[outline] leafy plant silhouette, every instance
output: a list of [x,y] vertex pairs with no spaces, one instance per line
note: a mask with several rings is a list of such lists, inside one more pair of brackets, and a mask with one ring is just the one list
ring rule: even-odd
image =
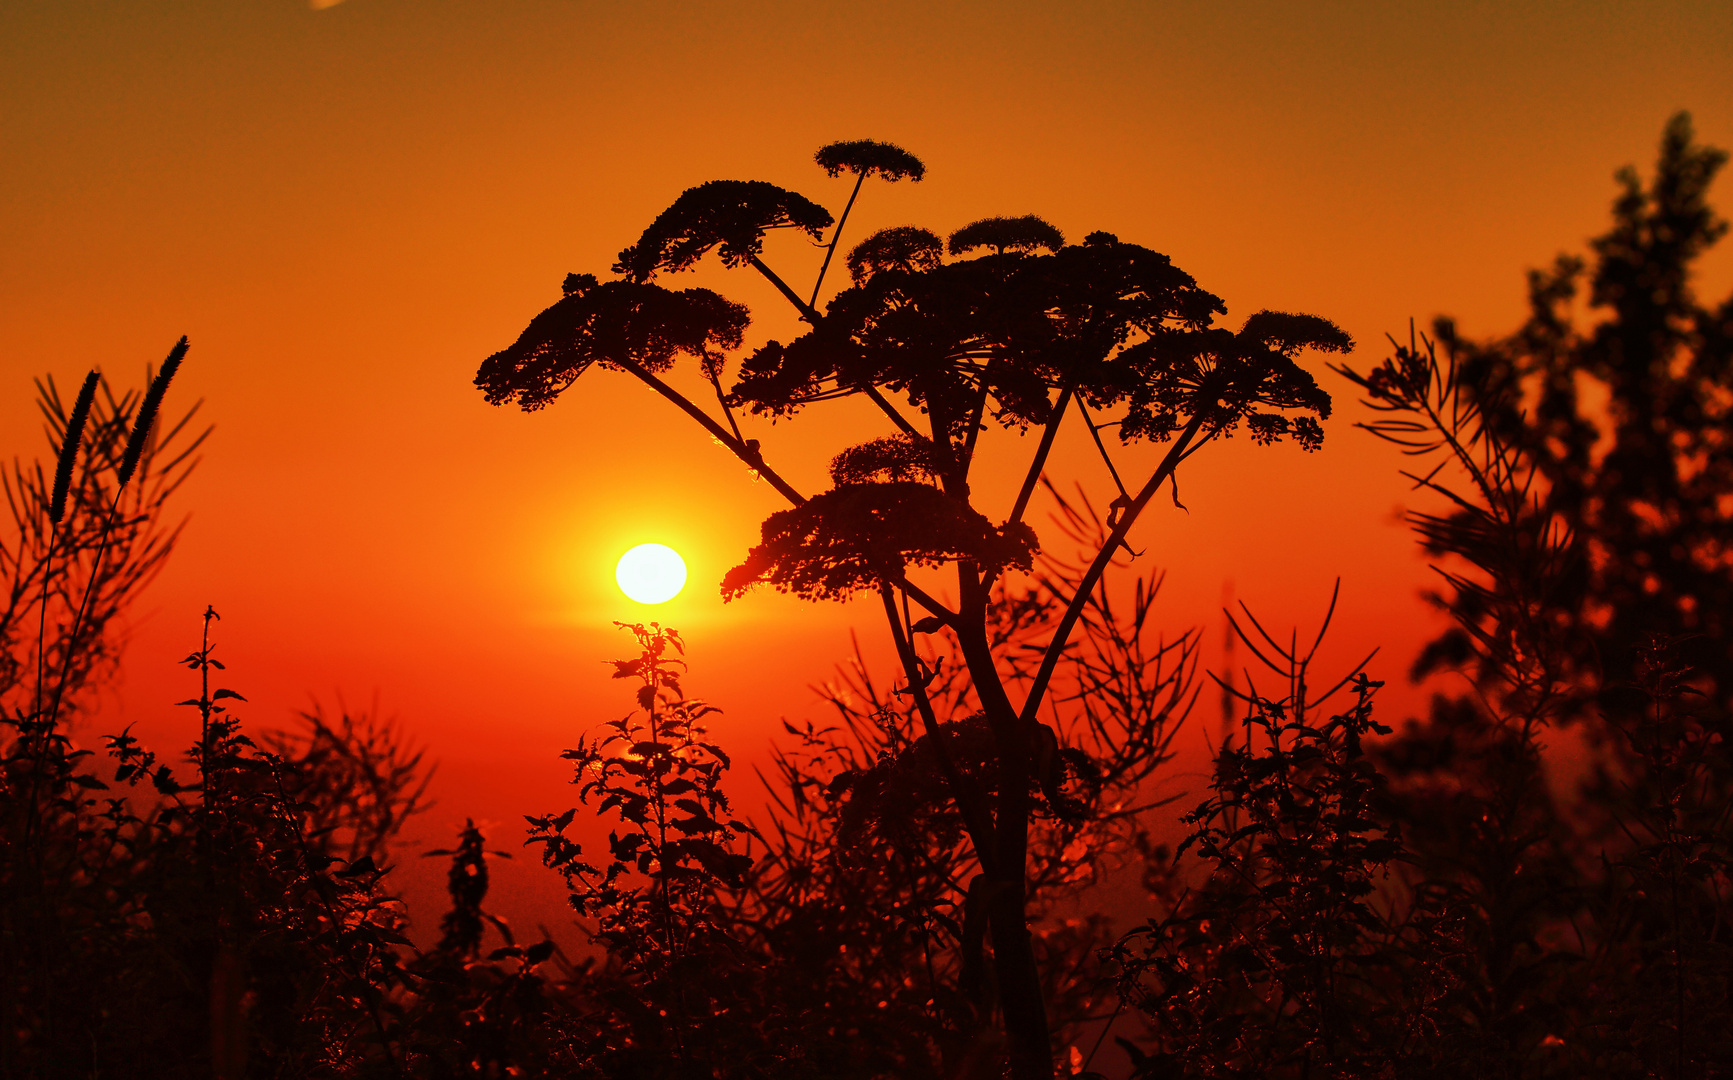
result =
[[638,639],[640,656],[616,662],[615,678],[636,680],[638,710],[608,725],[607,734],[563,753],[574,764],[580,799],[626,827],[609,835],[609,861],[601,868],[583,860],[581,846],[564,834],[577,811],[530,818],[529,843],[542,845],[543,862],[566,877],[574,910],[595,920],[595,935],[615,965],[605,975],[616,988],[613,1003],[630,1026],[609,1034],[608,1053],[602,1054],[604,1074],[658,1075],[657,1062],[674,1062],[676,1075],[709,1075],[750,1061],[749,1048],[725,1037],[735,1026],[705,1022],[735,1006],[747,979],[717,910],[719,887],[738,886],[753,859],[733,849],[735,838],[752,833],[751,827],[734,818],[719,782],[730,761],[726,753],[705,738],[702,720],[716,709],[680,694],[679,635],[656,625],[621,624]]

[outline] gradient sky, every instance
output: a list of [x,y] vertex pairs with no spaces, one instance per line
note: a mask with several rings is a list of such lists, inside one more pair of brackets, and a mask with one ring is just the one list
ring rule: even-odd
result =
[[[182,0],[172,3],[6,0],[0,22],[0,454],[41,454],[30,379],[46,372],[70,384],[93,364],[128,386],[184,332],[193,343],[170,406],[201,400],[217,431],[180,507],[193,516],[174,562],[136,610],[125,671],[93,726],[111,731],[130,721],[167,749],[193,737],[168,703],[189,695],[190,676],[171,662],[194,646],[206,602],[224,614],[219,645],[252,724],[275,725],[315,699],[398,713],[440,763],[436,808],[415,831],[440,843],[470,815],[512,849],[524,814],[569,805],[558,749],[629,705],[601,662],[626,650],[610,620],[659,618],[684,630],[693,650],[689,689],[726,709],[716,733],[751,762],[782,718],[824,715],[809,685],[827,679],[857,625],[871,656],[885,655],[871,606],[811,606],[766,593],[723,607],[713,588],[779,502],[700,432],[625,376],[595,371],[545,413],[487,407],[471,384],[476,366],[555,299],[567,271],[598,272],[685,188],[709,179],[769,179],[838,209],[848,190],[811,164],[814,149],[838,138],[892,140],[925,158],[925,182],[866,188],[849,233],[913,222],[943,233],[984,215],[1040,213],[1075,239],[1098,228],[1165,252],[1229,305],[1229,326],[1261,307],[1321,313],[1354,334],[1362,367],[1381,359],[1384,333],[1449,312],[1474,336],[1509,331],[1523,314],[1523,271],[1603,230],[1618,165],[1649,167],[1666,117],[1690,108],[1703,141],[1733,147],[1733,5],[1705,3],[581,3],[550,0]],[[1344,591],[1328,664],[1382,644],[1387,720],[1419,705],[1401,672],[1437,623],[1416,597],[1429,573],[1396,517],[1409,498],[1390,450],[1350,427],[1364,413],[1315,358],[1306,362],[1338,400],[1323,452],[1214,446],[1180,473],[1187,514],[1159,503],[1133,539],[1168,576],[1163,625],[1219,627],[1224,588],[1279,626],[1314,626],[1338,574]],[[813,492],[835,450],[880,432],[869,415],[841,407],[756,433],[783,474]],[[632,605],[613,588],[613,558],[646,539],[680,548],[694,572],[687,594],[659,610]],[[796,330],[782,303],[759,278],[711,264],[679,283],[708,285],[754,307],[753,343]],[[506,911],[554,919],[548,879],[522,862],[498,871]],[[774,236],[766,261],[809,283],[819,255],[799,237]],[[1050,472],[1102,493],[1102,467],[1073,439]],[[1733,285],[1733,261],[1724,249],[1707,259],[1702,289],[1719,297]],[[440,870],[406,859],[422,894]],[[750,772],[738,771],[737,800],[757,805]],[[997,438],[988,444],[1007,463],[1028,449]]]

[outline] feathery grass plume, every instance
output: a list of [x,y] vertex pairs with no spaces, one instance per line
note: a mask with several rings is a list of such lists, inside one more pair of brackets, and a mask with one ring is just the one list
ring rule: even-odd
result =
[[145,442],[166,391],[188,348],[188,337],[182,336],[169,354],[150,386],[138,412],[118,473],[119,484],[123,486],[129,481],[139,462]]
[[66,424],[53,487],[49,511],[50,521],[57,525],[63,518],[72,474],[99,379],[98,372],[93,369],[88,373]]

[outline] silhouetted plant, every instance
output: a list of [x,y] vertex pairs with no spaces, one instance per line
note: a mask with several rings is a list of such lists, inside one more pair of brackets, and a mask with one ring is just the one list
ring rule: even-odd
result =
[[[113,635],[114,615],[155,576],[173,548],[180,529],[163,521],[166,503],[190,473],[208,431],[193,431],[196,407],[172,423],[156,423],[138,441],[133,468],[139,483],[117,482],[139,425],[140,396],[132,391],[117,399],[100,373],[92,373],[69,411],[52,379],[37,381],[38,398],[56,467],[51,480],[41,467],[15,462],[2,481],[12,517],[12,536],[0,541],[0,573],[5,575],[4,607],[0,609],[0,704],[11,719],[42,711],[61,685],[63,708],[70,709],[88,686],[112,665],[119,647]],[[86,404],[83,425],[76,423],[79,402]],[[107,554],[97,561],[106,534]]]
[[[1570,626],[1580,637],[1566,658],[1574,692],[1573,713],[1588,709],[1598,686],[1631,682],[1638,657],[1652,634],[1690,635],[1690,661],[1717,684],[1711,696],[1722,708],[1733,691],[1733,638],[1722,621],[1733,607],[1733,579],[1721,554],[1729,544],[1726,497],[1733,484],[1727,453],[1729,382],[1733,377],[1733,296],[1711,307],[1697,301],[1690,281],[1695,263],[1728,228],[1709,206],[1705,194],[1727,154],[1695,144],[1688,115],[1679,113],[1666,126],[1654,177],[1645,189],[1634,169],[1620,170],[1611,231],[1593,241],[1594,265],[1568,254],[1529,275],[1530,317],[1513,336],[1481,344],[1463,339],[1447,319],[1434,328],[1467,403],[1534,476],[1536,507],[1555,520],[1574,563],[1559,591],[1535,597],[1534,619]],[[1424,660],[1427,670],[1468,660],[1464,630],[1443,638]],[[1571,310],[1587,277],[1589,311],[1605,315],[1590,326],[1578,327]],[[1453,596],[1454,609],[1474,611],[1478,597]]]
[[[1234,332],[1213,325],[1225,306],[1162,255],[1099,231],[1070,246],[1056,228],[1032,216],[978,221],[952,235],[952,256],[991,247],[993,253],[946,263],[925,229],[875,234],[849,258],[854,284],[818,307],[823,266],[809,300],[794,291],[761,257],[767,230],[794,227],[819,240],[832,217],[803,196],[762,182],[714,181],[685,191],[615,263],[624,281],[592,286],[582,277],[511,346],[484,361],[475,380],[489,401],[540,408],[594,361],[627,371],[673,402],[794,505],[766,521],[764,541],[724,582],[728,596],[764,581],[814,599],[880,590],[928,744],[986,879],[977,904],[995,956],[992,972],[1012,1073],[1026,1080],[1054,1071],[1047,1011],[1029,929],[1028,833],[1044,739],[1038,720],[1052,677],[1109,561],[1154,494],[1188,455],[1243,424],[1260,444],[1290,437],[1307,450],[1319,446],[1330,400],[1292,360],[1304,348],[1346,352],[1348,336],[1319,317],[1259,312]],[[1038,545],[1022,518],[1060,427],[1074,407],[1092,426],[1116,425],[1122,442],[1144,439],[1171,444],[1160,465],[1116,502],[1100,546],[1079,567],[1020,704],[1013,702],[987,630],[995,580],[1028,564]],[[837,464],[838,487],[808,500],[771,467],[735,412],[787,417],[816,402],[859,395],[880,410],[901,442],[874,441],[893,479],[861,474],[863,449]],[[721,387],[728,352],[739,347],[746,310],[702,300],[714,314],[688,319],[693,294],[662,291],[654,276],[687,269],[714,248],[726,267],[753,266],[784,295],[811,329],[786,345],[772,340],[739,363],[731,392]],[[921,632],[949,629],[976,700],[981,738],[966,745],[950,736],[969,729],[962,716],[940,716],[927,695],[903,603],[919,606]],[[1014,505],[989,512],[973,502],[969,481],[979,433],[988,425],[1042,431]],[[888,144],[844,142],[819,151],[821,168],[856,173],[856,194],[867,175],[920,180],[926,170],[916,158]],[[695,355],[718,397],[720,419],[685,397],[656,373],[677,350]],[[909,569],[949,563],[957,574],[954,608],[908,578]],[[924,414],[924,431],[890,400],[893,395]],[[634,297],[630,305],[588,300],[609,290]],[[990,772],[999,779],[991,793],[968,776]],[[1121,412],[1111,422],[1093,420],[1089,410]],[[666,325],[643,312],[668,310]]]
[[[1414,864],[1407,887],[1433,893],[1453,924],[1456,976],[1439,1042],[1472,1070],[1489,1075],[1715,1075],[1727,995],[1688,976],[1681,942],[1691,940],[1694,960],[1724,949],[1725,875],[1720,863],[1733,778],[1713,733],[1725,724],[1725,636],[1708,598],[1727,588],[1727,572],[1712,553],[1731,486],[1716,465],[1727,336],[1715,329],[1728,315],[1696,307],[1689,290],[1689,263],[1722,233],[1703,193],[1724,155],[1692,146],[1686,117],[1668,123],[1656,177],[1647,193],[1626,169],[1612,232],[1598,241],[1593,300],[1609,317],[1586,333],[1575,330],[1565,310],[1585,265],[1572,257],[1530,277],[1532,316],[1515,336],[1483,346],[1462,341],[1446,321],[1437,326],[1440,346],[1418,337],[1368,375],[1343,370],[1387,417],[1367,426],[1415,455],[1439,457],[1415,482],[1450,500],[1447,513],[1413,515],[1424,546],[1447,562],[1441,604],[1456,625],[1421,657],[1416,674],[1457,666],[1469,678],[1469,695],[1437,697],[1431,715],[1377,750]],[[1591,783],[1564,794],[1549,779],[1547,738],[1563,724],[1578,724],[1595,759]],[[1709,632],[1658,654],[1650,643],[1699,629]],[[1605,388],[1610,438],[1601,435],[1594,385]],[[1704,694],[1685,723],[1679,702],[1693,689]],[[1632,706],[1631,685],[1642,685],[1647,706]]]
[[[227,708],[243,696],[210,679],[221,667],[207,630],[216,614],[208,611],[206,640],[185,662],[200,675],[199,695],[182,703],[199,714],[199,734],[188,752],[190,782],[183,783],[129,732],[108,738],[114,772],[98,776],[90,750],[69,750],[63,779],[51,786],[38,863],[19,858],[21,845],[8,843],[4,913],[9,940],[7,1074],[32,1077],[117,1076],[404,1075],[389,1005],[403,978],[397,947],[407,945],[401,910],[379,889],[386,868],[370,854],[347,860],[331,853],[332,834],[308,831],[334,814],[291,793],[359,802],[361,783],[352,770],[324,780],[307,774],[331,767],[329,756],[285,757],[258,749]],[[347,757],[387,760],[401,756],[387,746],[352,747]],[[380,731],[364,722],[347,730]],[[404,806],[387,815],[400,823]]]
[[[398,999],[405,1062],[412,1075],[441,1079],[477,1075],[580,1076],[589,1061],[589,1031],[573,1007],[582,1000],[571,980],[577,973],[548,939],[521,947],[507,921],[483,908],[489,885],[487,857],[510,858],[508,853],[486,849],[482,832],[470,820],[460,834],[457,848],[423,852],[426,857],[451,857],[448,888],[452,906],[441,922],[441,936],[435,947],[407,962],[405,991]],[[499,946],[483,950],[489,926],[497,932]],[[562,973],[551,979],[547,973],[551,966]]]
[[[200,673],[200,731],[189,755],[190,784],[127,731],[107,738],[112,772],[67,727],[89,689],[111,669],[117,648],[114,621],[165,561],[179,531],[163,525],[166,502],[191,470],[203,434],[188,438],[191,412],[173,424],[158,421],[166,389],[185,348],[184,338],[141,396],[115,397],[93,373],[68,414],[49,381],[38,385],[58,463],[51,485],[42,472],[15,465],[6,485],[19,535],[3,548],[11,599],[0,624],[6,649],[0,689],[6,736],[0,803],[0,1073],[19,1077],[333,1075],[394,1061],[385,1004],[397,975],[400,916],[377,890],[382,872],[369,854],[341,860],[328,853],[328,821],[378,852],[416,798],[387,775],[361,768],[320,777],[334,762],[403,762],[388,733],[343,721],[343,735],[315,730],[319,753],[265,753],[246,737],[226,708],[241,695],[209,682],[220,667],[208,639],[186,662]],[[276,744],[290,752],[301,741],[285,737]],[[358,791],[366,776],[385,783]]]
[[1728,900],[1733,894],[1733,805],[1727,794],[1729,731],[1725,712],[1706,702],[1700,674],[1680,662],[1680,645],[1656,638],[1638,655],[1637,682],[1606,697],[1615,705],[1605,716],[1624,746],[1616,773],[1603,761],[1595,786],[1597,801],[1608,807],[1623,843],[1604,856],[1589,907],[1597,926],[1586,965],[1598,1009],[1576,1040],[1596,1052],[1595,1064],[1608,1075],[1718,1076],[1733,1057],[1733,998],[1726,976],[1733,962]]
[[565,834],[577,810],[530,818],[529,844],[541,844],[544,863],[566,877],[574,911],[592,921],[594,939],[606,948],[610,964],[600,973],[616,1024],[598,1033],[604,1044],[589,1051],[601,1075],[682,1076],[765,1070],[764,1057],[778,1051],[749,1020],[730,1015],[750,1010],[750,992],[759,977],[740,957],[718,912],[719,890],[739,886],[753,859],[733,847],[752,828],[733,817],[721,784],[729,756],[707,739],[702,720],[717,709],[680,693],[679,635],[658,625],[620,624],[633,633],[642,651],[636,659],[616,661],[615,678],[637,680],[637,711],[607,725],[607,735],[584,739],[561,756],[574,763],[580,800],[626,827],[609,833],[609,858],[601,867],[586,861],[580,845]]
[[[817,305],[843,227],[813,202],[768,184],[719,182],[691,189],[622,254],[616,282],[571,274],[564,297],[477,375],[489,400],[540,409],[596,364],[633,374],[681,408],[792,502],[722,585],[734,597],[763,582],[811,599],[878,593],[901,675],[887,687],[859,662],[824,692],[837,723],[790,725],[765,777],[774,806],[757,829],[736,817],[722,787],[730,758],[703,730],[713,707],[684,694],[676,633],[633,624],[639,657],[616,663],[639,708],[568,750],[582,807],[527,819],[544,863],[558,871],[600,954],[574,964],[548,939],[527,945],[490,909],[487,841],[471,821],[448,850],[451,908],[431,949],[415,950],[385,883],[394,835],[425,802],[427,769],[396,724],[312,712],[297,732],[243,733],[209,633],[184,663],[199,675],[197,741],[172,767],[128,732],[108,737],[109,772],[62,722],[112,663],[112,622],[173,546],[160,515],[198,440],[164,465],[154,420],[185,340],[136,402],[87,377],[69,411],[43,384],[55,470],[14,468],[8,483],[20,539],[0,550],[12,590],[0,627],[5,762],[0,777],[0,1074],[36,1077],[938,1077],[1049,1076],[1056,1034],[1072,1075],[1097,1076],[1096,1049],[1115,1033],[1139,1077],[1718,1077],[1733,1058],[1728,898],[1733,885],[1733,774],[1719,557],[1729,318],[1690,299],[1688,266],[1723,230],[1703,197],[1722,156],[1696,147],[1676,117],[1647,192],[1629,172],[1593,278],[1607,321],[1579,334],[1561,313],[1582,263],[1532,278],[1535,313],[1519,335],[1487,346],[1416,334],[1370,373],[1342,369],[1380,414],[1366,426],[1422,461],[1409,478],[1450,505],[1412,518],[1446,585],[1435,600],[1455,623],[1417,667],[1459,666],[1469,687],[1394,734],[1374,720],[1364,661],[1323,695],[1309,686],[1315,653],[1230,614],[1235,640],[1286,685],[1217,680],[1245,715],[1217,751],[1208,796],[1185,818],[1192,835],[1172,857],[1147,832],[1177,728],[1196,698],[1197,634],[1160,637],[1152,617],[1159,576],[1109,591],[1103,575],[1131,554],[1126,532],[1187,456],[1243,423],[1255,441],[1318,446],[1329,400],[1291,359],[1303,347],[1344,350],[1348,339],[1322,319],[1263,312],[1232,332],[1212,325],[1222,305],[1159,254],[1096,232],[1075,246],[1038,217],[984,219],[950,236],[907,226],[875,232],[847,258],[852,285]],[[835,455],[831,490],[805,499],[770,467],[737,413],[788,417],[814,403],[859,394],[895,429]],[[746,339],[747,310],[707,290],[668,291],[652,281],[711,252],[769,277],[811,327],[729,366]],[[1048,486],[1072,558],[1041,544],[1024,517],[1059,427],[1075,408],[1118,489],[1105,514]],[[987,422],[1042,431],[1008,514],[978,505],[968,479]],[[1079,901],[1141,853],[1154,911],[1117,943]],[[819,167],[856,178],[843,220],[868,178],[921,180],[925,166],[901,148],[863,140],[824,147]],[[766,230],[794,227],[827,249],[807,301],[763,263]],[[1142,485],[1128,489],[1100,431],[1170,444]],[[1586,781],[1562,784],[1548,745],[1568,723],[1594,752]],[[697,359],[720,419],[662,379],[682,354]],[[612,822],[606,859],[587,859],[576,838],[581,808]],[[1605,386],[1613,438],[1602,441],[1581,382]],[[956,570],[955,605],[925,576],[942,566]],[[1148,1029],[1135,1040],[1114,1025],[1129,1013]]]
[[1426,1009],[1407,999],[1398,956],[1415,946],[1397,913],[1386,910],[1376,894],[1403,847],[1380,801],[1382,783],[1362,743],[1381,728],[1370,716],[1374,683],[1360,675],[1350,710],[1323,720],[1303,714],[1292,700],[1251,697],[1242,743],[1221,749],[1210,796],[1183,820],[1195,827],[1177,854],[1194,848],[1207,873],[1168,914],[1132,932],[1115,950],[1128,999],[1146,1014],[1157,1037],[1158,1054],[1141,1056],[1139,1076],[1377,1076],[1421,1038]]

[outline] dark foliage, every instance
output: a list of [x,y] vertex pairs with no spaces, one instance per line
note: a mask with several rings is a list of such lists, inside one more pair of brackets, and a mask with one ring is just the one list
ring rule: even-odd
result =
[[992,247],[997,255],[1008,251],[1031,252],[1041,249],[1057,252],[1064,244],[1063,235],[1058,229],[1035,215],[1025,215],[1017,218],[996,217],[981,219],[953,232],[948,240],[948,250],[953,256],[962,255],[982,247]]
[[[1357,381],[1378,417],[1367,426],[1421,461],[1412,478],[1447,504],[1412,521],[1441,568],[1453,630],[1422,663],[1459,666],[1470,688],[1394,732],[1376,721],[1365,662],[1318,694],[1309,649],[1236,615],[1231,628],[1264,672],[1223,688],[1239,712],[1174,855],[1147,834],[1178,725],[1196,698],[1197,634],[1161,639],[1152,616],[1159,579],[1137,578],[1126,609],[1102,583],[1135,517],[1190,452],[1237,427],[1315,448],[1330,402],[1292,357],[1350,347],[1340,330],[1312,316],[1259,312],[1233,332],[1212,325],[1222,305],[1156,253],[1092,232],[1081,245],[979,241],[995,253],[946,263],[931,233],[884,234],[822,314],[783,287],[812,330],[748,359],[730,396],[721,379],[746,313],[715,294],[573,275],[562,300],[477,378],[492,401],[544,405],[598,361],[650,382],[792,499],[724,589],[767,583],[813,598],[877,591],[898,653],[898,678],[882,685],[858,662],[824,691],[837,723],[791,725],[765,779],[773,806],[750,824],[725,791],[731,758],[704,728],[717,709],[683,690],[680,637],[658,626],[628,625],[639,655],[615,664],[637,707],[569,749],[579,806],[531,818],[528,843],[563,880],[594,951],[576,963],[546,937],[528,944],[487,908],[492,850],[471,821],[448,850],[451,907],[431,948],[415,949],[385,885],[393,836],[423,804],[427,770],[394,724],[312,713],[294,733],[244,734],[209,633],[184,663],[198,678],[196,742],[171,765],[123,731],[100,766],[67,727],[113,657],[112,622],[168,552],[163,503],[191,463],[178,424],[150,439],[148,409],[89,380],[70,412],[43,386],[56,477],[16,466],[9,484],[20,539],[7,547],[0,893],[0,1072],[9,1077],[255,1077],[932,1078],[1090,1076],[1111,1033],[1140,1077],[1718,1077],[1732,1059],[1733,721],[1716,600],[1727,573],[1714,546],[1731,488],[1720,474],[1726,317],[1690,301],[1690,263],[1722,233],[1702,194],[1720,161],[1675,120],[1647,190],[1628,174],[1592,278],[1604,321],[1579,333],[1560,314],[1582,263],[1535,277],[1536,314],[1518,336],[1486,345],[1417,335]],[[1071,559],[1039,547],[1022,516],[1059,422],[1075,407],[1117,483],[1101,427],[1172,444],[1135,496],[1123,486],[1105,515],[1048,487]],[[866,396],[897,429],[836,455],[832,490],[806,500],[781,483],[737,425],[736,407],[776,413],[852,393]],[[755,245],[791,201],[722,187],[657,221],[649,271],[683,267],[717,244],[766,274]],[[1044,432],[1015,507],[1001,518],[974,502],[967,475],[987,417]],[[1126,935],[1087,912],[1088,891],[1140,858],[1153,910]],[[919,179],[919,163],[885,144],[847,143],[819,152],[832,174]],[[723,411],[719,422],[655,378],[682,353],[698,357]],[[936,563],[957,575],[955,610],[907,579]],[[1561,775],[1555,748],[1567,734],[1590,753],[1586,776]],[[606,853],[585,853],[580,814],[607,822]],[[879,391],[902,394],[926,419],[920,432]]]
[[[1733,382],[1733,297],[1705,306],[1691,288],[1692,265],[1728,228],[1707,203],[1707,188],[1727,158],[1725,152],[1693,144],[1688,116],[1680,114],[1666,126],[1654,177],[1646,189],[1633,169],[1620,170],[1611,230],[1593,242],[1594,264],[1568,255],[1529,275],[1530,317],[1513,336],[1484,344],[1463,340],[1447,320],[1435,330],[1483,422],[1533,471],[1537,507],[1571,535],[1569,583],[1542,603],[1535,616],[1577,629],[1567,674],[1575,697],[1571,712],[1588,708],[1599,686],[1630,682],[1643,644],[1656,632],[1692,637],[1684,647],[1693,665],[1716,684],[1710,695],[1725,709],[1733,700],[1733,635],[1724,620],[1733,608],[1733,576],[1724,554],[1732,544],[1727,492],[1733,491],[1733,460],[1728,454]],[[1465,628],[1438,643],[1422,662],[1429,670],[1463,658]],[[1587,328],[1575,324],[1570,310],[1586,284],[1588,308],[1605,316]],[[1466,594],[1451,601],[1466,611],[1477,610],[1478,599]]]
[[843,451],[833,459],[830,470],[833,483],[838,487],[879,481],[888,482],[934,482],[939,478],[940,463],[934,446],[931,441],[914,434],[904,434],[882,437]]
[[[1443,322],[1438,343],[1416,336],[1370,373],[1344,369],[1380,416],[1366,426],[1420,461],[1413,482],[1445,500],[1445,510],[1412,515],[1418,539],[1441,563],[1445,590],[1435,598],[1456,625],[1423,656],[1417,673],[1458,667],[1471,691],[1436,698],[1430,715],[1379,741],[1361,741],[1364,707],[1327,725],[1294,725],[1295,705],[1246,696],[1267,751],[1231,745],[1217,758],[1214,798],[1193,815],[1203,884],[1158,860],[1150,875],[1163,913],[1122,944],[1116,958],[1153,1038],[1131,1047],[1140,1076],[1709,1077],[1727,1075],[1733,1008],[1726,977],[1733,866],[1733,780],[1719,618],[1696,603],[1725,587],[1726,569],[1710,555],[1732,489],[1715,468],[1721,377],[1714,315],[1689,300],[1690,262],[1722,233],[1702,194],[1723,155],[1693,146],[1683,117],[1667,125],[1656,176],[1646,191],[1624,170],[1611,233],[1596,242],[1593,301],[1606,317],[1587,332],[1573,329],[1563,309],[1586,265],[1569,257],[1530,279],[1535,312],[1519,334],[1490,344],[1465,343]],[[1561,742],[1589,766],[1565,771]]]
[[925,229],[913,226],[900,226],[881,230],[873,234],[852,249],[847,259],[847,265],[855,285],[863,285],[874,275],[891,269],[907,273],[919,273],[934,270],[942,263],[944,244],[937,235]]
[[1158,1051],[1139,1062],[1142,1074],[1224,1077],[1385,1076],[1393,1051],[1425,1054],[1436,1004],[1426,998],[1426,984],[1410,985],[1408,967],[1432,945],[1424,918],[1405,922],[1377,894],[1403,849],[1384,802],[1383,780],[1367,755],[1364,740],[1385,729],[1370,718],[1373,684],[1361,674],[1354,685],[1355,702],[1346,712],[1324,719],[1308,714],[1294,698],[1273,701],[1253,695],[1243,724],[1243,741],[1221,748],[1210,796],[1183,820],[1195,828],[1179,850],[1195,849],[1207,876],[1176,895],[1168,883],[1170,912],[1129,933],[1114,950],[1126,999],[1145,1013],[1160,1036]]

